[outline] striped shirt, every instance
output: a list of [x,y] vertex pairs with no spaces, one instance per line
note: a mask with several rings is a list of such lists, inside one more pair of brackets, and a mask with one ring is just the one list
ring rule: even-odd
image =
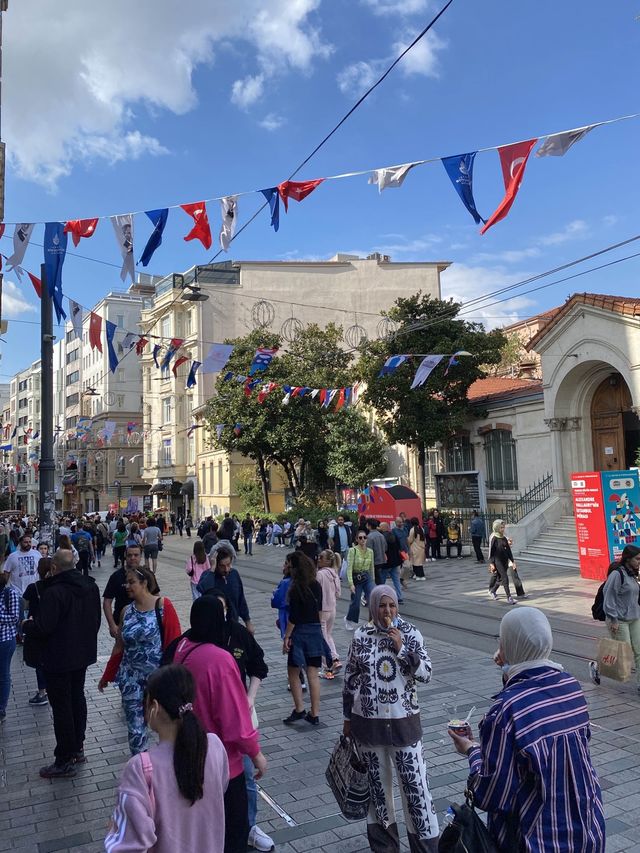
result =
[[[506,686],[480,724],[480,745],[469,750],[470,775],[468,784],[473,791],[477,806],[488,812],[488,825],[501,853],[512,853],[517,849],[526,853],[603,853],[605,846],[605,826],[600,785],[589,754],[590,725],[585,698],[577,681],[572,676],[549,667],[540,667],[519,673]],[[519,848],[507,841],[508,815],[519,828],[521,838]]]
[[17,628],[21,615],[21,605],[20,596],[16,589],[7,584],[0,593],[0,642],[4,642],[16,639]]

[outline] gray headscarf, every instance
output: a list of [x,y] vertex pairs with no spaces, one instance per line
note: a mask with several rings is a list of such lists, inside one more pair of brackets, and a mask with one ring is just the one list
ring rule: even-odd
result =
[[553,643],[551,627],[545,614],[537,608],[526,606],[518,606],[503,617],[500,626],[500,644],[503,657],[508,665],[508,679],[527,669],[546,666],[562,671],[563,667],[550,659]]
[[370,619],[377,628],[384,631],[388,631],[388,626],[379,622],[379,606],[382,597],[386,596],[392,599],[398,608],[398,600],[397,595],[394,589],[384,584],[381,584],[374,587],[369,597],[369,607]]

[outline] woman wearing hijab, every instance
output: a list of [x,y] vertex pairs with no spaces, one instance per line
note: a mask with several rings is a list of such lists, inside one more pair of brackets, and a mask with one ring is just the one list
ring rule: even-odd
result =
[[496,590],[502,582],[505,589],[508,603],[512,606],[516,603],[510,593],[508,569],[510,560],[515,567],[515,563],[509,542],[505,535],[505,521],[498,519],[494,521],[490,540],[489,567],[492,575],[489,587],[489,594],[496,601],[498,597]]
[[[640,693],[640,609],[638,580],[640,564],[640,548],[629,544],[623,550],[619,560],[609,566],[607,579],[604,588],[603,606],[609,635],[614,639],[628,643],[632,648],[635,660],[637,684]],[[594,677],[594,668],[591,666],[592,678],[598,684],[597,663]]]
[[361,758],[368,766],[371,801],[367,821],[367,832],[370,849],[376,853],[400,853],[400,843],[394,807],[393,774],[394,765],[401,796],[411,853],[435,853],[438,848],[438,823],[428,783],[422,743],[422,729],[416,687],[417,682],[428,683],[431,678],[431,662],[421,633],[411,624],[398,616],[398,602],[395,590],[385,585],[377,585],[371,593],[369,603],[370,621],[356,629],[349,649],[343,689],[344,735],[353,738]]
[[261,778],[266,770],[267,762],[260,749],[258,733],[252,722],[246,693],[234,657],[218,645],[224,638],[224,610],[222,602],[213,595],[204,595],[192,604],[190,619],[191,628],[177,644],[173,663],[186,665],[194,677],[196,688],[194,710],[206,731],[217,735],[225,747],[229,763],[229,783],[225,796],[225,853],[245,853],[249,835],[248,804],[243,762],[243,755],[249,756],[256,770],[256,778]]
[[488,827],[501,853],[564,853],[578,850],[582,853],[602,853],[605,849],[605,825],[600,785],[589,754],[590,726],[586,702],[578,681],[550,658],[553,638],[548,619],[539,609],[522,607],[507,614],[501,621],[499,650],[494,660],[506,670],[506,685],[479,725],[479,742],[448,730],[457,751],[468,757],[470,770],[468,784],[477,806],[488,812]]

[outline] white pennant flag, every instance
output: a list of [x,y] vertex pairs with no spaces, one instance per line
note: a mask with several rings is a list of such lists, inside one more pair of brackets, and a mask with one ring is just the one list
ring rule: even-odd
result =
[[374,170],[368,181],[369,184],[377,184],[380,193],[387,188],[397,188],[401,186],[408,173],[416,163],[410,163],[398,167],[386,168]]
[[82,340],[82,329],[83,317],[82,306],[73,300],[69,298],[68,299],[70,314],[70,320],[72,324],[75,339]]
[[598,126],[598,124],[589,125],[584,127],[547,137],[546,139],[536,152],[536,157],[553,156],[563,156],[574,144],[582,139],[594,128]]
[[120,215],[112,216],[111,220],[123,260],[120,276],[122,281],[126,280],[127,276],[130,276],[132,284],[135,279],[135,273],[133,249],[133,214]]
[[34,223],[17,223],[15,226],[13,239],[14,251],[12,255],[7,260],[8,270],[13,268],[20,279],[23,272],[21,267],[34,227]]
[[237,197],[235,196],[221,198],[221,207],[222,223],[219,238],[222,250],[227,251],[235,233],[237,220]]
[[124,337],[122,341],[122,345],[123,349],[131,349],[140,337],[138,334],[131,332],[127,332]]
[[416,372],[411,388],[412,390],[424,384],[434,369],[442,359],[444,355],[427,355],[420,364]]

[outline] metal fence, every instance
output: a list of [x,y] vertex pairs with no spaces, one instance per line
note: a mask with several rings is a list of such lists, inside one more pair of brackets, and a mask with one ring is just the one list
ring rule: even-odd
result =
[[[548,473],[516,498],[506,502],[502,508],[479,513],[480,518],[484,521],[485,529],[485,545],[490,535],[494,521],[499,519],[503,520],[508,524],[516,524],[550,497],[553,491],[553,474]],[[454,516],[461,520],[463,545],[471,545],[470,525],[474,510],[470,508],[463,509],[442,507],[440,511],[446,526],[448,519]]]

